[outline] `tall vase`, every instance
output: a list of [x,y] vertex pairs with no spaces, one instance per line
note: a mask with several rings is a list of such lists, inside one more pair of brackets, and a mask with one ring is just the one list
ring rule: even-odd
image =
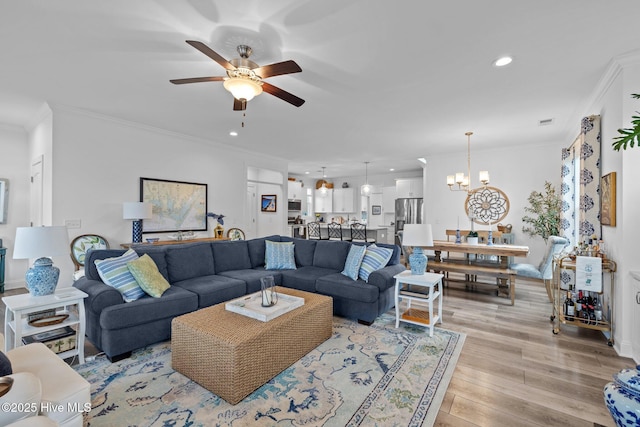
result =
[[273,276],[267,276],[260,279],[261,285],[261,299],[263,307],[269,307],[275,305],[277,302],[277,294],[275,290],[275,282]]

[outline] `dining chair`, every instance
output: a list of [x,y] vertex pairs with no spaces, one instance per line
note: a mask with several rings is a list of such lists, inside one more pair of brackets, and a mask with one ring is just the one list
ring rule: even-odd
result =
[[321,230],[320,223],[318,222],[311,222],[307,224],[307,229],[308,239],[313,240],[328,240],[325,238],[323,238]]
[[538,266],[524,263],[514,263],[509,265],[509,268],[515,270],[518,277],[519,276],[541,280],[544,282],[550,303],[553,299],[551,287],[551,280],[553,276],[553,270],[552,266],[554,257],[561,253],[565,247],[569,245],[569,240],[565,238],[557,236],[551,236],[548,238],[546,251]]
[[226,234],[228,239],[233,241],[238,240],[245,240],[245,233],[239,228],[229,228]]
[[329,240],[349,240],[347,239],[349,238],[343,239],[342,232],[342,225],[336,222],[332,222],[328,224],[328,236]]
[[360,242],[376,243],[376,238],[367,238],[367,232],[366,225],[359,223],[353,223],[350,227],[351,237],[351,241]]

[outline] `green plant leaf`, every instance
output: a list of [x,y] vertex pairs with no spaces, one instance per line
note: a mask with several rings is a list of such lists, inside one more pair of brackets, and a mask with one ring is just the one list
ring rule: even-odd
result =
[[614,141],[612,145],[615,151],[619,151],[621,148],[626,150],[628,145],[633,148],[637,143],[640,148],[640,116],[632,116],[632,120],[633,128],[618,129],[619,137],[613,137]]

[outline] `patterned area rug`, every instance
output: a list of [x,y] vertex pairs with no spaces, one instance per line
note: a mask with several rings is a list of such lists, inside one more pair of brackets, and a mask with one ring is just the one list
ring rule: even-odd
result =
[[160,343],[135,352],[131,358],[112,364],[104,357],[74,368],[91,383],[92,409],[89,415],[89,426],[373,426],[431,426],[440,407],[464,341],[464,335],[438,328],[431,339],[426,328],[403,325],[396,330],[394,317],[387,314],[368,327],[346,319],[334,317],[333,336],[234,407],[171,368],[170,342]]

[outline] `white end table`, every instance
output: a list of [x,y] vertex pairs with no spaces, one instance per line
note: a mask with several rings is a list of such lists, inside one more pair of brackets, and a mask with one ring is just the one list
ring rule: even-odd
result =
[[[57,354],[64,359],[77,355],[80,364],[84,363],[85,312],[83,300],[89,295],[75,288],[58,289],[53,295],[39,296],[32,296],[30,293],[3,297],[2,300],[6,307],[4,328],[5,334],[5,352],[23,345],[22,338],[28,336],[68,326],[76,326],[76,348]],[[41,327],[36,327],[29,325],[27,319],[28,315],[40,311],[57,308],[63,308],[69,317],[60,323]],[[77,310],[71,310],[72,306],[77,306]]]
[[[436,322],[442,324],[442,284],[443,274],[427,273],[420,275],[413,275],[410,270],[394,275],[395,281],[395,293],[396,329],[401,321],[407,323],[429,327],[430,336],[432,337]],[[411,307],[412,300],[418,303],[427,303],[428,311],[412,308]],[[406,301],[407,309],[401,316],[400,312],[400,301]],[[434,313],[434,302],[437,298],[438,303],[437,308],[437,313]]]

